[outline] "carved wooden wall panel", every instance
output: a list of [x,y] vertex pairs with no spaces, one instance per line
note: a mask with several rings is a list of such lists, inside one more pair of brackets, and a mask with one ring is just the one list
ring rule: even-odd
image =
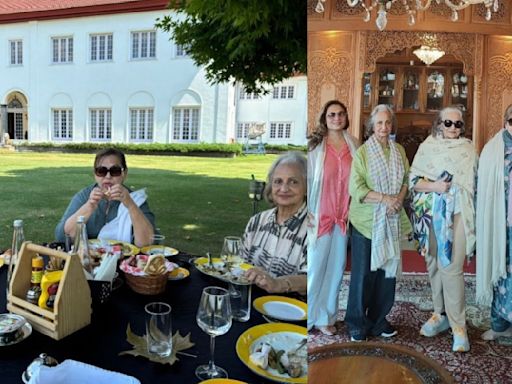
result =
[[[361,61],[361,70],[365,72],[374,72],[377,60],[389,53],[409,47],[422,45],[425,32],[392,31],[374,32],[362,32],[364,37],[361,41],[365,55],[364,60]],[[464,33],[450,33],[428,32],[429,35],[434,35],[438,41],[439,48],[452,55],[463,63],[464,71],[467,75],[478,75],[480,68],[477,67],[476,44],[476,35]]]
[[331,47],[324,50],[308,51],[308,131],[314,127],[319,113],[328,95],[343,102],[351,112],[353,83],[354,81],[353,74],[354,62],[352,52],[343,51],[334,47]]
[[489,65],[487,88],[487,117],[485,120],[483,143],[487,142],[492,136],[502,128],[503,124],[502,116],[506,107],[510,102],[508,94],[512,88],[512,53],[509,52],[502,55],[497,55],[490,57],[488,61]]

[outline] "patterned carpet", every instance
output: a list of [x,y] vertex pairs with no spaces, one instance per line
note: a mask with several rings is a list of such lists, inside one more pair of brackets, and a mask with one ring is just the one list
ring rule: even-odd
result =
[[[447,332],[432,338],[423,337],[419,335],[419,330],[422,324],[429,318],[432,307],[428,277],[424,275],[403,275],[397,280],[396,301],[388,319],[398,330],[398,335],[390,340],[382,338],[373,338],[374,341],[397,344],[411,348],[428,356],[442,365],[452,374],[456,382],[472,384],[499,384],[512,383],[512,338],[500,339],[500,342],[486,342],[480,339],[481,333],[489,327],[489,309],[475,305],[475,276],[466,276],[466,294],[468,327],[471,349],[469,353],[455,353],[451,352],[452,340],[451,334]],[[345,310],[340,310],[336,326],[339,332],[334,336],[325,336],[315,330],[309,333],[308,350],[323,345],[348,342],[349,338],[343,319],[345,314]],[[340,297],[340,308],[346,308],[346,302],[348,293],[349,275],[345,275]]]

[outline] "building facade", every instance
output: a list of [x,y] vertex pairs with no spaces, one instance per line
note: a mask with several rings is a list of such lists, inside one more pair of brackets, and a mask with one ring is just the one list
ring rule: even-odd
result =
[[200,142],[218,143],[243,142],[246,136],[245,129],[252,123],[264,123],[265,131],[262,137],[264,142],[279,144],[304,144],[306,134],[307,86],[305,76],[291,78],[279,85],[268,94],[259,98],[247,99],[243,86],[228,84],[211,85],[206,81],[203,68],[197,67],[187,55],[185,47],[175,45],[167,33],[155,28],[156,19],[168,14],[167,1],[153,0],[146,1],[80,0],[59,2],[51,6],[34,3],[31,9],[25,9],[27,1],[14,1],[5,9],[0,9],[0,44],[5,55],[0,55],[0,66],[3,74],[0,78],[0,123],[3,138],[6,132],[12,140],[27,140],[31,142],[55,142],[195,143]]

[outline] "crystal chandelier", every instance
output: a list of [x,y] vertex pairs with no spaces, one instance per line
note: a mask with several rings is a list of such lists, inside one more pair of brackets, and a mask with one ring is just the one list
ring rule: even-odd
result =
[[[401,1],[408,15],[408,24],[411,26],[415,24],[416,20],[417,11],[426,11],[430,6],[433,0],[371,0],[371,6],[366,5],[367,0],[347,0],[349,7],[355,7],[359,5],[363,7],[365,11],[364,22],[370,21],[372,10],[377,8],[377,12],[376,25],[379,30],[384,30],[387,24],[387,11],[391,9],[395,2]],[[472,5],[483,4],[486,8],[486,13],[485,20],[490,21],[493,12],[497,12],[499,8],[499,0],[434,0],[438,4],[444,3],[452,10],[451,21],[457,21],[459,17],[457,12]],[[327,0],[318,0],[315,10],[318,13],[323,13],[325,9],[324,4]]]
[[414,50],[413,53],[423,62],[428,66],[437,60],[444,56],[445,52],[434,47],[431,47],[427,45],[423,45],[418,49]]

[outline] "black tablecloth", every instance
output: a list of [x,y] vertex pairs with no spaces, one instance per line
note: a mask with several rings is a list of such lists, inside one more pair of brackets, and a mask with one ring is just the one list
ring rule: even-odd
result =
[[[0,383],[21,383],[21,375],[30,363],[41,353],[46,353],[61,362],[67,359],[74,359],[106,369],[123,373],[136,377],[143,383],[198,383],[194,369],[199,365],[207,363],[209,359],[209,336],[197,326],[195,317],[202,290],[205,286],[213,285],[227,287],[224,283],[201,273],[191,266],[187,266],[191,273],[190,277],[181,281],[169,281],[165,294],[154,296],[146,296],[135,293],[125,284],[113,292],[109,302],[95,307],[90,325],[58,341],[34,331],[30,337],[15,345],[0,347]],[[119,356],[120,352],[133,348],[126,340],[126,331],[128,323],[135,334],[141,335],[145,333],[144,316],[144,305],[154,301],[164,301],[172,306],[173,333],[178,330],[182,336],[191,333],[191,340],[195,346],[183,352],[197,355],[197,358],[178,355],[179,360],[172,366],[152,362],[144,358],[127,355]],[[251,383],[268,383],[271,382],[253,373],[237,357],[235,346],[238,337],[248,328],[265,322],[260,313],[252,308],[250,321],[243,323],[234,321],[228,333],[216,338],[215,355],[215,363],[228,371],[229,377]],[[6,266],[0,269],[0,313],[6,313]],[[254,285],[252,294],[253,298],[267,294]],[[188,257],[180,254],[177,259],[186,262]]]

